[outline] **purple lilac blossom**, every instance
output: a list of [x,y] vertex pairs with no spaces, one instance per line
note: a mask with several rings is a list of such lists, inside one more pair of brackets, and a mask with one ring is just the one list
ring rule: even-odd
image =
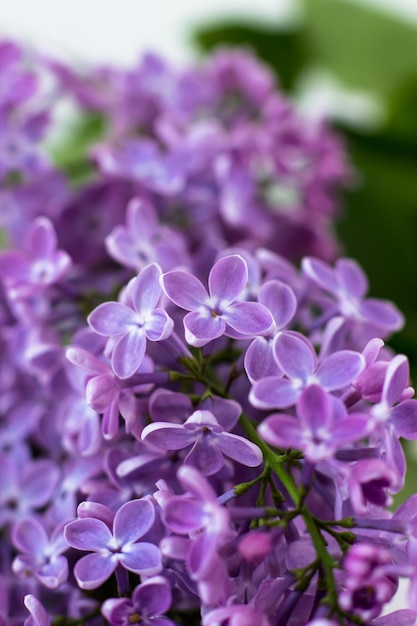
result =
[[65,528],[65,539],[70,546],[79,550],[88,551],[93,553],[79,559],[74,569],[74,574],[81,589],[94,589],[98,587],[109,578],[119,564],[129,570],[137,573],[151,575],[157,573],[162,569],[159,549],[154,544],[138,541],[151,527],[155,516],[153,505],[147,500],[132,500],[123,505],[116,513],[113,524],[113,534],[103,521],[95,518],[82,518],[69,523]]
[[[402,486],[406,466],[400,439],[415,439],[415,406],[407,359],[382,342],[403,323],[394,304],[366,298],[368,286],[362,269],[351,259],[336,259],[338,245],[334,233],[338,190],[349,181],[349,170],[341,142],[323,123],[302,119],[277,87],[273,75],[247,51],[221,49],[197,67],[178,68],[150,53],[132,68],[105,66],[79,71],[8,41],[0,43],[0,180],[0,222],[7,247],[0,255],[0,416],[1,478],[0,623],[12,626],[47,626],[68,621],[97,626],[104,623],[197,624],[288,626],[331,626],[366,621],[377,626],[411,626],[416,619],[416,497],[391,512],[392,497]],[[54,129],[54,105],[69,97],[85,123],[100,126],[99,137],[80,149],[79,160],[56,167],[47,152],[47,132]],[[400,575],[409,580],[409,608],[380,617]],[[99,317],[94,330],[85,323]]]
[[274,323],[269,309],[258,303],[236,301],[246,284],[248,276],[247,266],[243,258],[237,255],[230,255],[219,260],[211,269],[208,280],[209,294],[198,279],[191,274],[181,271],[172,271],[162,275],[161,283],[166,294],[176,305],[190,312],[184,318],[185,335],[187,342],[196,347],[202,346],[224,334],[230,337],[241,336],[252,336],[268,332]]

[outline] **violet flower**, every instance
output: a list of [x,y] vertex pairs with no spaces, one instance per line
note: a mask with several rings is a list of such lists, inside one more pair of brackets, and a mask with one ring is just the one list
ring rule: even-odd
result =
[[113,524],[113,534],[103,521],[93,518],[85,518],[76,520],[66,525],[65,530],[65,538],[68,544],[75,549],[93,552],[81,558],[75,565],[74,574],[80,587],[84,589],[95,589],[108,579],[115,570],[119,564],[128,570],[139,574],[150,575],[158,573],[162,568],[160,552],[156,545],[138,540],[148,532],[152,526],[155,516],[154,508],[150,501],[142,499],[127,502],[116,513]]
[[184,317],[185,336],[187,342],[196,347],[200,347],[225,334],[230,337],[251,337],[268,332],[274,323],[271,313],[261,304],[253,302],[240,302],[236,301],[245,287],[248,276],[247,265],[243,258],[238,255],[231,255],[222,258],[216,262],[209,274],[208,283],[209,293],[201,282],[192,274],[179,270],[175,270],[162,275],[161,283],[166,294],[176,305],[191,312]]
[[141,364],[145,355],[146,345],[146,340],[159,341],[166,339],[171,334],[173,327],[173,322],[164,310],[156,307],[161,293],[158,280],[162,272],[157,264],[150,264],[129,284],[129,295],[132,301],[132,306],[128,306],[119,302],[106,302],[98,306],[88,317],[88,323],[95,332],[102,335],[116,338],[112,356],[112,366],[115,373],[121,379],[128,378],[134,374]]
[[105,600],[100,611],[112,626],[130,626],[134,623],[139,623],[145,626],[175,626],[174,622],[162,615],[170,608],[172,600],[171,590],[166,579],[160,576],[155,576],[148,579],[133,590],[131,599],[124,598],[118,599],[109,599]]
[[370,426],[366,415],[360,414],[348,414],[342,402],[336,398],[331,396],[320,387],[316,385],[310,385],[302,393],[297,403],[297,419],[292,416],[278,413],[270,415],[258,428],[260,435],[269,443],[280,448],[290,448],[302,450],[306,459],[314,463],[330,458],[339,448],[363,439],[369,432]]
[[177,450],[192,447],[185,458],[183,463],[194,465],[206,476],[213,474],[219,471],[223,465],[224,461],[223,455],[249,467],[256,467],[263,461],[262,451],[253,443],[243,437],[226,432],[217,420],[213,413],[207,410],[197,410],[187,419],[183,425],[179,425],[163,422],[155,422],[145,427],[142,433],[142,439],[152,445],[169,450]]

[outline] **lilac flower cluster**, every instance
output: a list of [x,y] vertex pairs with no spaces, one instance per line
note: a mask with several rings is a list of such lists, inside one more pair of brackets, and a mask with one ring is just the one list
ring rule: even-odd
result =
[[[338,141],[324,127],[305,124],[275,87],[269,72],[244,51],[220,51],[201,68],[178,72],[151,55],[131,72],[104,67],[83,77],[57,61],[29,56],[12,42],[0,44],[0,64],[10,87],[0,91],[0,119],[23,139],[33,117],[46,115],[37,65],[53,76],[59,97],[70,94],[83,107],[107,118],[107,131],[91,152],[93,177],[73,187],[49,160],[32,156],[43,154],[42,132],[20,153],[0,155],[3,193],[17,210],[0,213],[8,247],[0,253],[1,358],[0,397],[0,527],[2,535],[0,586],[0,623],[9,626],[191,625],[216,626],[324,626],[360,624],[412,626],[417,618],[417,495],[392,512],[392,497],[403,485],[406,467],[401,439],[417,440],[417,411],[406,355],[396,355],[384,342],[403,325],[402,315],[392,303],[366,297],[367,279],[355,260],[342,258],[333,263],[334,191],[348,173]],[[379,617],[396,590],[400,576],[409,579],[409,608]]]

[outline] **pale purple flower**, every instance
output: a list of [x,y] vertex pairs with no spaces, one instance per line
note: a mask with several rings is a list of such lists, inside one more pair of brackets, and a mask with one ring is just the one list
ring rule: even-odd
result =
[[374,507],[389,507],[392,503],[392,498],[389,494],[390,489],[392,489],[397,482],[397,476],[395,471],[391,468],[381,459],[372,459],[368,460],[360,460],[351,468],[348,480],[348,488],[352,506],[355,512],[360,515],[365,515],[372,511]]
[[340,314],[347,320],[358,322],[369,337],[378,336],[383,338],[394,331],[398,330],[403,326],[404,320],[402,315],[396,307],[390,302],[372,298],[365,298],[368,288],[368,282],[366,276],[360,266],[353,259],[341,258],[336,262],[334,268],[318,258],[307,257],[302,260],[302,269],[306,276],[330,295],[332,305],[326,313]]
[[7,284],[15,288],[27,290],[29,288],[44,288],[60,280],[68,271],[71,265],[71,259],[65,251],[58,248],[58,243],[54,227],[51,221],[45,217],[40,217],[32,222],[26,235],[22,252],[3,252],[0,256],[0,272],[4,277]]
[[148,443],[169,450],[178,450],[191,447],[183,463],[194,465],[205,475],[210,475],[219,471],[224,463],[223,455],[247,466],[254,467],[259,466],[263,459],[260,449],[253,443],[243,437],[226,432],[211,411],[205,410],[197,410],[181,425],[164,422],[155,422],[145,427],[142,433],[142,439]]
[[170,608],[172,600],[171,590],[167,580],[159,575],[148,579],[134,589],[131,598],[109,599],[105,600],[100,611],[112,626],[130,626],[134,623],[139,623],[145,626],[174,626],[174,622],[162,615]]
[[302,450],[306,459],[314,463],[330,458],[339,448],[365,438],[369,432],[369,424],[366,414],[348,414],[342,402],[336,398],[331,396],[320,387],[316,385],[310,385],[302,393],[297,403],[297,418],[292,416],[279,413],[270,415],[258,428],[260,435],[269,443],[279,448],[290,448]]
[[151,204],[139,198],[134,198],[128,205],[126,213],[126,226],[117,225],[105,239],[106,249],[113,258],[121,264],[139,271],[145,266],[153,262],[158,263],[165,272],[177,266],[185,265],[188,260],[183,237],[178,231],[160,224],[157,214]]
[[12,531],[12,541],[14,546],[19,552],[12,565],[13,572],[25,576],[32,574],[45,586],[52,589],[59,587],[66,582],[68,575],[68,563],[66,558],[61,554],[69,548],[63,537],[63,524],[56,526],[50,538],[41,522],[34,517],[25,517],[14,524]]
[[345,389],[358,376],[365,366],[365,360],[362,354],[348,350],[342,350],[331,354],[318,363],[313,345],[301,334],[292,331],[278,334],[274,341],[274,356],[285,377],[270,376],[257,381],[250,392],[250,401],[257,408],[286,408],[296,404],[303,390],[313,384],[321,386],[324,390],[330,392]]
[[251,302],[240,302],[236,301],[245,287],[248,275],[247,265],[243,258],[238,255],[231,255],[222,258],[216,262],[209,274],[208,283],[209,293],[197,278],[191,274],[180,270],[175,270],[162,275],[161,283],[166,294],[176,305],[191,312],[184,317],[185,334],[187,342],[196,347],[200,347],[225,334],[230,337],[251,337],[268,332],[273,325],[273,317],[266,307],[259,303]]
[[150,575],[158,573],[162,568],[160,552],[156,545],[138,540],[150,530],[155,518],[154,507],[149,500],[142,499],[129,501],[120,507],[113,520],[113,533],[104,522],[95,518],[85,518],[76,520],[66,525],[65,530],[65,539],[70,546],[79,550],[93,552],[78,560],[74,569],[74,574],[80,587],[84,589],[95,589],[108,579],[119,564],[128,570],[139,574]]
[[160,341],[166,339],[171,334],[173,327],[173,321],[162,308],[156,308],[161,292],[158,280],[162,272],[157,264],[152,264],[144,268],[141,272],[129,285],[129,295],[132,301],[132,306],[117,302],[105,302],[92,311],[88,318],[89,325],[97,333],[106,336],[116,338],[111,360],[113,369],[116,375],[122,379],[128,378],[136,372],[141,364],[145,355],[147,339],[151,341]]

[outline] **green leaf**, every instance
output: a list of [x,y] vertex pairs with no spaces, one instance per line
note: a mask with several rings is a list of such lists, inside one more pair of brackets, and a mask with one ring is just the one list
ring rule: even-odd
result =
[[241,22],[229,22],[225,24],[220,23],[202,27],[194,34],[194,42],[205,51],[210,51],[217,47],[226,45],[241,46],[249,47],[257,56],[265,62],[275,71],[284,90],[291,90],[297,78],[306,65],[309,59],[309,53],[306,47],[306,40],[300,28],[287,28],[262,24],[249,24]]
[[417,26],[400,18],[378,9],[348,0],[303,0],[306,28],[315,59],[323,66],[352,87],[375,91],[384,96],[391,94],[395,88],[409,77],[417,74]]

